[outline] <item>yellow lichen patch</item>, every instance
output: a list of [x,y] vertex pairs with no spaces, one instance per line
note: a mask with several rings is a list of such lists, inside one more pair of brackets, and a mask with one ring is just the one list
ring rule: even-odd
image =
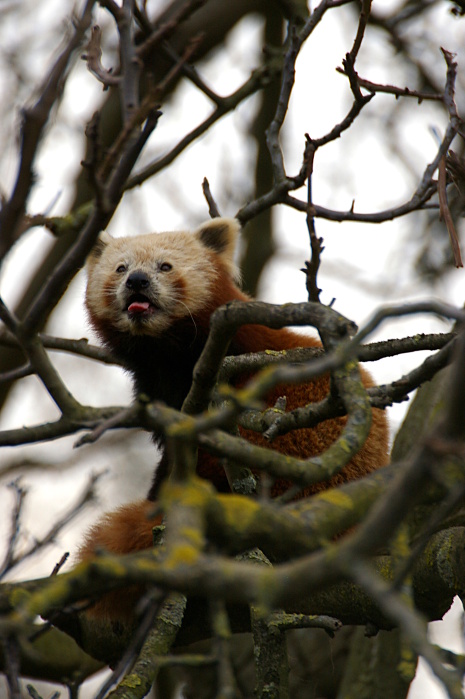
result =
[[202,532],[198,529],[194,527],[189,527],[185,526],[179,528],[179,535],[182,540],[198,549],[202,549],[205,543],[204,538]]
[[392,551],[395,557],[400,559],[405,558],[409,555],[411,551],[410,546],[410,538],[409,531],[408,527],[403,523],[398,529],[392,541]]
[[227,496],[219,494],[217,497],[222,506],[222,510],[225,516],[226,524],[236,529],[240,528],[246,531],[252,525],[255,518],[260,510],[260,504],[253,500],[239,495],[229,494]]
[[265,349],[265,354],[272,356],[286,356],[287,354],[287,350],[283,349],[283,350],[276,351],[278,350],[273,350],[267,349],[266,351]]
[[164,508],[168,510],[171,505],[181,503],[188,506],[204,507],[207,502],[214,492],[213,486],[207,481],[192,475],[188,480],[181,482],[172,482],[168,480],[164,483],[160,491],[160,501]]
[[139,557],[137,561],[137,569],[141,572],[151,572],[156,569],[159,564],[159,559],[155,557],[149,556],[151,557]]
[[257,591],[256,598],[257,606],[260,610],[260,614],[267,615],[274,606],[274,597],[276,593],[276,578],[275,571],[271,568],[264,566],[260,571],[257,582]]
[[[111,555],[103,555],[98,557],[94,560],[98,561],[99,571],[102,575],[112,577],[120,577],[124,575],[126,571],[126,569],[119,560],[118,557]],[[75,569],[78,575],[82,571],[88,566],[92,567],[93,561],[88,561],[78,565]]]
[[342,436],[341,436],[337,444],[339,452],[344,455],[350,455],[351,453],[351,447],[346,437]]
[[32,594],[24,607],[25,614],[30,618],[32,618],[39,614],[47,614],[50,609],[57,605],[61,605],[70,595],[72,582],[68,576],[63,576],[59,575],[54,577],[50,585]]
[[322,500],[340,508],[345,509],[351,510],[354,508],[354,504],[352,500],[349,496],[342,492],[336,489],[330,489],[321,493],[316,496],[318,500]]
[[198,561],[199,551],[195,546],[189,545],[186,541],[179,544],[172,547],[169,552],[163,563],[165,568],[169,570],[174,570],[180,566],[193,565]]
[[384,581],[388,582],[392,581],[394,573],[393,571],[392,562],[389,557],[385,557],[378,560],[377,567],[377,571],[380,576]]
[[397,664],[397,670],[399,674],[404,680],[406,682],[411,682],[415,676],[417,664],[417,660],[414,656],[411,650],[408,655],[410,657],[403,657],[401,661]]
[[166,434],[170,437],[188,437],[196,434],[196,423],[195,419],[189,416],[185,416],[183,419],[167,427]]
[[126,677],[121,681],[120,686],[127,687],[133,689],[137,688],[142,685],[142,681],[140,677],[135,673],[127,674]]
[[26,590],[19,588],[14,588],[10,594],[9,601],[12,607],[15,608],[19,606],[24,606],[27,602],[31,595],[31,593]]

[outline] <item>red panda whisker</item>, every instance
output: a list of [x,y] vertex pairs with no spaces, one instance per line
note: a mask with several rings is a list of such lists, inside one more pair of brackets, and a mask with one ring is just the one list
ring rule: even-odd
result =
[[193,344],[195,341],[197,337],[198,331],[197,325],[195,321],[195,319],[189,308],[183,301],[179,300],[178,301],[179,303],[185,307],[193,323],[195,330],[195,334],[191,344]]

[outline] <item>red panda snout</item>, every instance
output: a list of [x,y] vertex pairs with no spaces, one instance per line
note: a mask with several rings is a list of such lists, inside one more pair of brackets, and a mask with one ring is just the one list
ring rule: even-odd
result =
[[151,280],[147,273],[142,270],[135,270],[129,274],[125,282],[125,287],[124,291],[125,295],[124,309],[128,314],[131,320],[138,322],[148,319],[154,313],[159,309],[159,305],[153,293],[151,286]]
[[150,280],[148,276],[144,271],[140,270],[136,270],[131,272],[126,281],[126,287],[134,292],[142,292],[150,286]]

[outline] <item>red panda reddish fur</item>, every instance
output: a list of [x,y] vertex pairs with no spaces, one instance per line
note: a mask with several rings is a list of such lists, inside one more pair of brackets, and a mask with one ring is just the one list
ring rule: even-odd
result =
[[[239,225],[237,220],[218,218],[205,223],[193,232],[173,232],[113,239],[104,233],[89,258],[86,303],[91,323],[101,340],[122,362],[133,377],[135,394],[145,393],[153,400],[161,400],[179,409],[190,387],[193,369],[207,338],[211,313],[217,308],[231,300],[247,301],[251,300],[236,285],[236,272],[233,260]],[[100,548],[119,555],[152,546],[152,527],[161,522],[161,516],[150,518],[159,485],[168,472],[167,458],[163,457],[148,498],[125,506],[107,515],[90,530],[80,552],[81,560],[90,559]],[[242,435],[252,442],[303,459],[320,454],[340,436],[346,417],[330,419],[312,428],[295,430],[274,440],[270,446],[259,433],[243,430]],[[302,495],[309,495],[331,486],[361,477],[387,464],[388,429],[384,411],[373,409],[372,427],[365,445],[343,470],[328,482],[307,488]],[[316,339],[284,329],[276,330],[256,325],[246,325],[237,331],[229,350],[231,354],[321,346]],[[301,385],[277,386],[267,397],[267,404],[272,407],[279,396],[286,396],[287,410],[322,400],[328,394],[329,378],[324,377]],[[199,475],[212,481],[219,491],[229,490],[224,470],[214,457],[200,450],[197,471]],[[114,601],[107,596],[95,609],[98,615],[115,615]],[[289,483],[279,481],[271,492],[275,496],[288,487]],[[365,386],[373,385],[369,374],[362,369]],[[162,437],[155,434],[155,439],[163,445]]]

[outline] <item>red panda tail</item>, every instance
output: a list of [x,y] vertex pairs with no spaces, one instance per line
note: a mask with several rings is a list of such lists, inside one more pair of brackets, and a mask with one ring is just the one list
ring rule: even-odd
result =
[[[153,528],[162,522],[162,514],[154,515],[154,503],[146,500],[141,500],[123,506],[113,512],[105,514],[102,519],[87,532],[84,542],[79,551],[79,561],[86,561],[95,557],[100,551],[119,555],[150,548],[153,544]],[[141,586],[132,586],[123,590],[119,590],[106,594],[86,612],[93,617],[109,619],[115,618],[115,610],[117,610],[117,618],[133,619],[135,606],[143,593]]]
[[100,551],[118,554],[123,554],[149,548],[153,545],[153,527],[161,523],[162,515],[153,516],[155,504],[146,500],[140,500],[123,506],[112,512],[105,514],[101,520],[88,531],[83,545],[80,549],[79,560],[86,560],[93,557]]

